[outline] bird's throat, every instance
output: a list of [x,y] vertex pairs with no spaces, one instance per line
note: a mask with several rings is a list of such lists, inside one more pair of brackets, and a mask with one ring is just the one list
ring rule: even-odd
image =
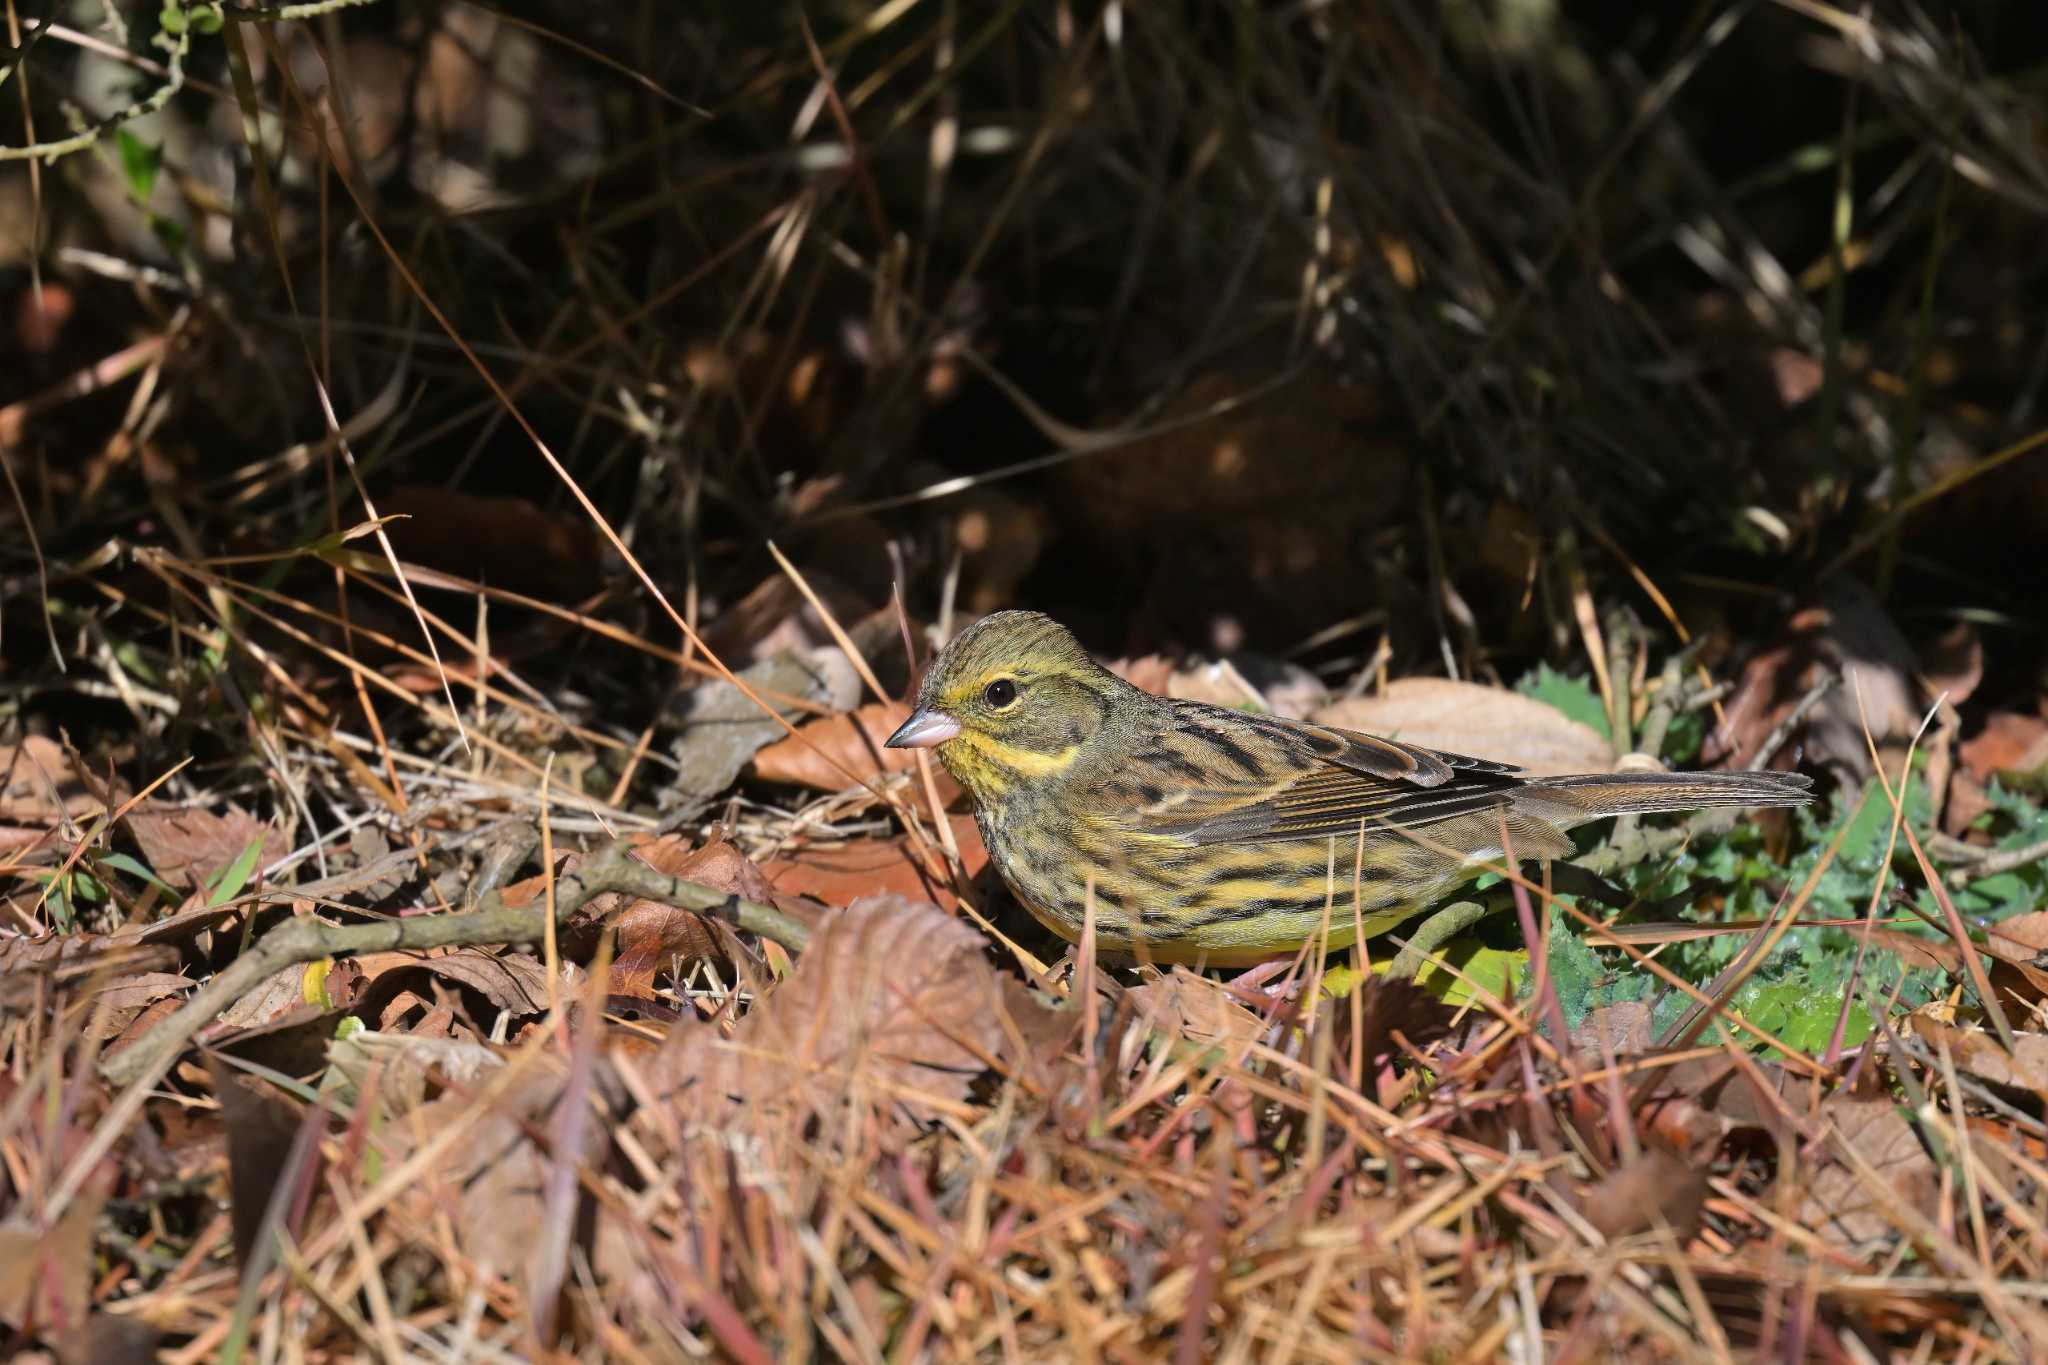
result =
[[941,746],[940,757],[948,771],[979,802],[999,800],[1013,791],[1019,783],[1042,783],[1064,774],[1080,756],[1082,746],[1072,745],[1052,753],[1012,745],[985,733],[969,730]]

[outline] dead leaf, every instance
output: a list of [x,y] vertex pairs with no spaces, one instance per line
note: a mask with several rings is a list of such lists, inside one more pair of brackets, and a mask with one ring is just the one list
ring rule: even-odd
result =
[[[404,988],[406,972],[421,971],[481,995],[493,1008],[516,1016],[540,1013],[549,1007],[545,964],[531,953],[519,951],[495,951],[477,947],[460,947],[436,953],[396,952],[371,954],[351,960],[366,978],[359,992],[349,1000],[354,1009],[369,1015],[380,1011],[386,998]],[[573,967],[565,969],[562,990],[573,990],[576,977]]]
[[1708,1189],[1708,1171],[1660,1148],[1652,1148],[1616,1169],[1586,1193],[1584,1211],[1587,1220],[1610,1240],[1653,1229],[1659,1216],[1673,1230],[1681,1247],[1697,1233]]
[[101,803],[75,769],[69,756],[59,743],[41,735],[29,735],[18,744],[0,745],[0,821],[40,825],[55,821],[60,811],[76,819],[100,808]]
[[[1952,939],[1925,937],[1879,926],[1871,926],[1867,931],[1872,946],[1894,953],[1910,968],[1935,967],[1950,973],[1961,973],[1964,969],[1961,952]],[[1853,930],[1860,936],[1864,930]]]
[[[856,778],[874,783],[881,775],[916,770],[915,751],[884,748],[884,741],[909,717],[910,707],[898,702],[876,702],[851,711],[808,721],[799,726],[796,736],[788,736],[759,750],[753,761],[755,775],[765,780],[836,793],[856,784]],[[941,800],[949,804],[960,792],[943,769],[934,769]]]
[[2037,789],[2048,783],[2048,721],[2037,715],[2001,711],[1990,714],[1981,731],[1958,747],[1963,768],[1976,780],[1987,787],[1995,777],[2007,788]]
[[1898,1226],[1887,1210],[1895,1202],[1927,1214],[1934,1210],[1939,1191],[1939,1176],[1915,1129],[1891,1100],[1868,1101],[1836,1096],[1824,1101],[1819,1113],[1873,1170],[1889,1192],[1889,1197],[1872,1190],[1860,1172],[1827,1155],[1805,1184],[1800,1221],[1840,1245],[1859,1246],[1893,1235]]
[[288,850],[280,832],[231,803],[223,815],[200,807],[178,808],[149,803],[129,813],[125,821],[141,849],[145,861],[166,883],[190,890],[198,887],[237,859],[251,842],[260,836],[263,844],[256,863],[258,869],[280,860]]
[[[709,921],[689,911],[657,901],[637,898],[622,908],[614,908],[625,897],[612,895],[593,899],[592,906],[616,935],[617,949],[612,965],[609,989],[613,994],[652,999],[656,972],[678,962],[725,957],[725,949]],[[680,838],[668,838],[634,849],[634,856],[657,870],[758,902],[772,902],[776,895],[761,871],[732,843],[719,839],[693,850]]]
[[466,1040],[364,1030],[333,1041],[329,1050],[329,1067],[320,1089],[345,1106],[352,1106],[374,1073],[377,1103],[386,1117],[407,1114],[427,1101],[430,1085],[450,1080],[464,1087],[474,1087],[487,1073],[503,1065],[505,1057],[493,1047]]
[[[1387,1062],[1407,1054],[1396,1037],[1418,1052],[1450,1032],[1454,1009],[1411,979],[1373,974],[1360,981],[1355,988],[1361,997],[1355,1006],[1349,999],[1330,1000],[1319,1012],[1325,1024],[1336,1029],[1336,1055],[1341,1058],[1359,1057],[1364,1073],[1371,1074]],[[1357,1023],[1355,1038],[1352,1028],[1355,1007]]]
[[[528,1265],[547,1228],[547,1183],[559,1172],[556,1156],[534,1135],[551,1133],[564,1104],[574,1102],[554,1058],[546,1058],[512,1079],[482,1108],[470,1087],[454,1088],[409,1112],[386,1130],[386,1139],[397,1157],[432,1143],[449,1128],[461,1128],[464,1140],[443,1150],[416,1183],[420,1214],[451,1219],[464,1251],[480,1265],[501,1271]],[[630,1227],[627,1220],[590,1210],[588,1189],[578,1194],[577,1239],[600,1284],[615,1284],[635,1263],[635,1248],[644,1249],[644,1229]],[[488,1068],[479,1074],[485,1087],[495,1087],[500,1079]],[[586,1121],[595,1126],[606,1120],[594,1114]]]
[[679,1028],[645,1068],[652,1089],[671,1098],[692,1124],[717,1133],[739,1123],[760,1130],[835,1112],[849,1101],[870,1105],[894,1127],[953,1110],[994,1058],[1028,1066],[1037,1059],[1017,1056],[1003,1018],[1030,1034],[1029,1015],[1049,1013],[1014,978],[1001,975],[987,962],[983,937],[934,906],[890,895],[865,898],[824,919],[790,975],[738,1023],[729,1040],[707,1024]]
[[87,1034],[98,1042],[118,1035],[132,1018],[157,1001],[179,993],[195,985],[194,981],[181,973],[165,972],[142,972],[125,976],[97,991],[96,1000],[101,1009],[88,1019]]
[[103,1161],[64,1210],[54,1226],[44,1228],[21,1206],[0,1222],[0,1323],[22,1333],[56,1337],[82,1330],[92,1305],[94,1240],[98,1219],[115,1177],[112,1169]]
[[1618,1057],[1642,1053],[1650,1047],[1655,1036],[1652,1009],[1642,1001],[1626,1001],[1597,1007],[1588,1013],[1579,1028],[1570,1033],[1570,1041],[1574,1051],[1584,1062],[1594,1066],[1604,1065],[1608,1057]]
[[2048,1099],[2048,1036],[2031,1033],[2016,1034],[2014,1050],[2008,1054],[1992,1036],[1947,1024],[1924,1013],[1914,1018],[1915,1033],[1933,1046],[1946,1046],[1959,1071],[2004,1089],[2026,1091],[2042,1099]]
[[0,940],[0,1009],[22,1009],[34,1000],[39,990],[66,989],[83,984],[94,986],[102,998],[111,998],[116,1011],[148,1003],[120,993],[123,988],[154,979],[160,969],[175,966],[179,957],[168,945],[139,944],[131,937],[75,933]]
[[1400,740],[1433,749],[1512,763],[1537,776],[1609,771],[1614,766],[1611,745],[1594,730],[1541,701],[1510,691],[1457,680],[1422,677],[1396,680],[1383,695],[1352,698],[1318,710],[1312,718],[1320,723]]
[[1155,695],[1166,695],[1173,672],[1173,662],[1163,655],[1153,654],[1112,660],[1105,663],[1107,669],[1139,689]]
[[1722,1055],[1692,1058],[1657,1068],[1643,1103],[1637,1108],[1638,1119],[1658,1142],[1682,1156],[1704,1158],[1729,1134],[1750,1129],[1776,1133],[1784,1129],[1787,1116],[1773,1096],[1782,1101],[1785,1094],[1783,1069],[1769,1063],[1756,1063],[1754,1068],[1774,1090],[1772,1095],[1761,1093],[1750,1073]]
[[[824,618],[787,574],[778,572],[766,578],[700,630],[708,650],[732,666],[759,664],[788,651],[815,660],[827,652],[839,654]],[[866,619],[875,611],[873,603],[830,573],[822,572],[799,553],[807,585],[843,627]],[[831,695],[844,703],[836,709],[850,709],[858,700],[862,684],[856,671],[839,655],[845,671],[834,678]],[[797,490],[796,505],[804,505],[804,489]],[[863,631],[854,626],[856,644],[862,644]],[[889,632],[896,633],[892,615]],[[894,652],[901,659],[900,645]]]
[[[700,808],[727,790],[760,749],[786,736],[784,725],[733,683],[716,678],[683,692],[670,710],[679,732],[669,747],[677,768],[670,784],[660,793],[663,808],[680,814]],[[799,702],[833,703],[844,684],[839,675],[859,685],[843,655],[835,649],[805,656],[788,650],[747,668],[737,676],[765,703],[778,707],[785,719],[796,720],[805,714]],[[838,710],[852,706],[853,696],[846,696]]]
[[[840,843],[798,845],[763,863],[760,870],[779,896],[804,895],[832,905],[843,905],[865,896],[887,893],[931,901],[947,910],[958,903],[949,878],[930,874],[909,835],[890,838],[853,840]],[[989,859],[972,816],[949,817],[968,879],[978,875]]]
[[1946,798],[1941,811],[1941,830],[1952,837],[1961,838],[1978,819],[1995,809],[1987,789],[1964,767],[1959,767],[1952,774]]
[[2048,952],[2048,909],[2015,915],[1988,927],[1988,936],[1993,941],[1993,951],[1997,951],[1997,940],[2003,940],[2015,948],[2034,953]]
[[[247,1268],[276,1191],[288,1179],[307,1180],[310,1171],[291,1171],[291,1158],[306,1112],[260,1081],[214,1055],[208,1056],[207,1069],[220,1107],[227,1144],[231,1220],[238,1264]],[[317,1166],[319,1159],[317,1146],[307,1149],[308,1160]],[[288,1214],[292,1201],[288,1196],[284,1206]]]
[[1959,707],[1971,696],[1982,679],[1985,660],[1981,637],[1973,622],[1960,621],[1939,634],[1924,640],[1917,649],[1923,680],[1931,695],[1944,696],[1950,706]]
[[265,1028],[281,1021],[296,1011],[316,1007],[307,997],[309,964],[292,964],[271,973],[226,1007],[219,1016],[217,1026],[224,1030],[252,1030]]
[[379,499],[378,512],[394,519],[383,528],[400,560],[506,590],[550,600],[567,600],[584,596],[604,586],[609,548],[587,518],[577,513],[551,514],[525,498],[508,495],[484,495],[446,487],[413,485],[392,490]]
[[1817,760],[1847,771],[1859,783],[1870,775],[1865,724],[1880,750],[1902,749],[1918,730],[1924,703],[1913,649],[1869,590],[1847,578],[1829,583],[1822,602],[1792,616],[1783,642],[1751,658],[1724,709],[1724,723],[1709,735],[1703,753],[1709,762],[1727,758],[1736,766],[1744,765],[1822,676],[1839,675],[1841,680],[1809,712],[1802,733],[1793,737]]
[[1250,1042],[1267,1028],[1266,1023],[1223,987],[1223,983],[1175,965],[1168,973],[1129,989],[1126,994],[1138,1020],[1150,1020],[1153,1030],[1168,1038],[1185,1037],[1200,1041],[1227,1044]]
[[1303,719],[1328,702],[1328,691],[1314,675],[1296,666],[1253,656],[1194,662],[1177,668],[1161,654],[1108,661],[1104,667],[1143,691],[1158,695],[1233,708],[1251,708],[1292,719]]

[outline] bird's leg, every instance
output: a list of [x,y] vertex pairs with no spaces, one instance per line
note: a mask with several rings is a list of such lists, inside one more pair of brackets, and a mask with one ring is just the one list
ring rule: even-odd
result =
[[1490,908],[1476,901],[1456,901],[1429,915],[1406,940],[1387,972],[1389,979],[1413,978],[1419,973],[1425,957],[1490,913]]

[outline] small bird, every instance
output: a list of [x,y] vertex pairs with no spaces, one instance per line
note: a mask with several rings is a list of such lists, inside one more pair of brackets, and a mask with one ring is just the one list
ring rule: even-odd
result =
[[1098,665],[1063,626],[1041,613],[1012,610],[990,614],[960,634],[927,669],[912,715],[886,742],[896,748],[930,748],[970,797],[991,859],[1017,898],[1054,933],[1078,943],[1091,908],[1099,950],[1156,961],[1242,966],[1295,951],[1327,930],[1333,951],[1422,911],[1503,855],[1503,831],[1516,859],[1564,859],[1577,851],[1565,831],[1603,817],[1724,806],[1791,806],[1809,802],[1808,777],[1784,773],[1621,773],[1526,778],[1512,765],[1425,749],[1396,740],[1145,693]]

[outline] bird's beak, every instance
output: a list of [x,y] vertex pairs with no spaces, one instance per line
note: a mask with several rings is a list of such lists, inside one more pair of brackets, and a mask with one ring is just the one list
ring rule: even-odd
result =
[[957,737],[961,731],[960,723],[952,717],[934,710],[920,709],[913,712],[906,722],[887,739],[885,747],[900,748],[930,748]]

